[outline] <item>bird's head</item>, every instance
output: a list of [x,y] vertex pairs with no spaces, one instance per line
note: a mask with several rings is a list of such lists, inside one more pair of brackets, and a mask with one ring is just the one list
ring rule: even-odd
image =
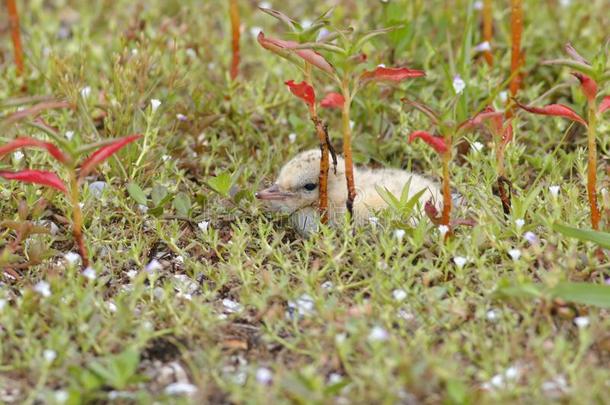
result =
[[[315,149],[300,153],[283,166],[275,183],[270,187],[256,193],[256,198],[265,202],[271,210],[290,214],[304,207],[316,205],[319,198],[319,181],[320,159],[321,153],[319,149]],[[329,170],[329,192],[335,184],[340,184],[340,178],[345,175],[343,171],[344,163],[340,161],[337,168],[337,174],[334,173],[333,169]]]

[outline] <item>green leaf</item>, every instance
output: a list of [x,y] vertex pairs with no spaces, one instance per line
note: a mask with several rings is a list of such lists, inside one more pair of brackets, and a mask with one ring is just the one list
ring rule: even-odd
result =
[[566,236],[570,237],[575,238],[582,241],[588,241],[593,242],[602,247],[606,249],[610,249],[610,233],[596,231],[592,230],[574,228],[562,224],[556,223],[552,226],[554,230]]
[[132,199],[136,201],[139,204],[143,205],[147,205],[147,198],[144,192],[136,183],[130,182],[127,186],[127,190]]
[[153,204],[155,207],[160,205],[160,204],[167,195],[168,191],[166,187],[159,185],[155,185],[152,190],[151,193],[151,197]]
[[551,294],[556,297],[568,301],[579,304],[596,306],[602,308],[610,308],[610,286],[608,285],[580,282],[561,282],[550,290]]
[[521,298],[536,298],[541,297],[542,293],[540,285],[532,283],[528,283],[512,284],[506,280],[502,280],[497,286],[494,292],[494,295],[500,298]]
[[177,214],[184,217],[188,217],[191,209],[191,202],[189,197],[185,192],[180,192],[174,197],[173,205],[176,210]]
[[219,175],[208,180],[205,184],[214,191],[224,197],[229,196],[229,192],[232,186],[233,182],[232,176],[227,172],[226,172]]

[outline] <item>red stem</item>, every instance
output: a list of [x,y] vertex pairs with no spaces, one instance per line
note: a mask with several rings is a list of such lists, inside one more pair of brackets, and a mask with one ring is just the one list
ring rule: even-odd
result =
[[20,34],[20,29],[18,12],[15,0],[6,0],[6,3],[8,11],[11,30],[11,33],[14,50],[14,56],[18,74],[21,75],[24,73],[24,63],[23,52]]

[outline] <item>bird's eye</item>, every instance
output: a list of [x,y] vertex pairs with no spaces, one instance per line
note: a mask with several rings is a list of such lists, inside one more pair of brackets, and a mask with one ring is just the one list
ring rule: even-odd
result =
[[315,190],[317,186],[317,184],[313,183],[308,183],[303,186],[306,190],[311,191]]

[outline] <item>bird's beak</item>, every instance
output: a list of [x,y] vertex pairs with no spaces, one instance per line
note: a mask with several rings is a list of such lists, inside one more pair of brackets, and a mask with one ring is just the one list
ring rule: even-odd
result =
[[270,187],[260,191],[255,194],[255,197],[260,200],[276,200],[280,201],[285,200],[293,195],[293,193],[287,192],[282,192],[277,184],[275,184]]

